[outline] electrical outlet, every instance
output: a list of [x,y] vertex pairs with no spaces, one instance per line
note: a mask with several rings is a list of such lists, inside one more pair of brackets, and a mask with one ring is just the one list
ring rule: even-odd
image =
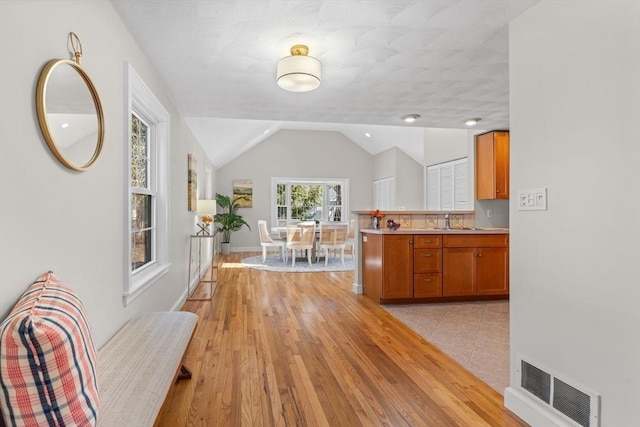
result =
[[487,212],[487,217],[490,218],[491,218],[493,213],[492,209],[488,209]]

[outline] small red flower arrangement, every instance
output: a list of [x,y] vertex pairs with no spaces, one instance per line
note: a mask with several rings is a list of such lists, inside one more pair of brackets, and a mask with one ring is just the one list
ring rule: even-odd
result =
[[375,211],[371,211],[370,214],[372,218],[376,218],[380,219],[384,217],[384,214],[377,209]]

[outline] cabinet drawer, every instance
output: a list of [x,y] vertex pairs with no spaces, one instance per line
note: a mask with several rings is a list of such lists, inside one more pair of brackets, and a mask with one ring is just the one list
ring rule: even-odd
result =
[[424,273],[422,274],[414,274],[414,298],[435,297],[442,296],[442,273]]
[[444,235],[443,244],[444,247],[508,247],[508,234],[501,234],[499,235]]
[[414,258],[413,269],[414,273],[418,273],[441,272],[442,260],[442,249],[414,249]]
[[438,248],[442,246],[442,235],[414,235],[414,248],[432,248],[436,247]]

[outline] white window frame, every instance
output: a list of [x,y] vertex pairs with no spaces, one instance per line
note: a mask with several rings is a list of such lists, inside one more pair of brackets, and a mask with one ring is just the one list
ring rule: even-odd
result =
[[323,216],[322,221],[327,221],[328,211],[328,192],[326,189],[328,185],[341,185],[342,193],[342,222],[348,222],[349,214],[349,178],[299,178],[277,177],[272,177],[271,182],[271,226],[278,226],[277,199],[277,185],[282,184],[287,185],[286,196],[286,202],[288,217],[289,220],[291,213],[290,196],[290,185],[294,185],[298,184],[305,185],[323,185]]
[[[432,211],[466,211],[470,210],[470,203],[469,178],[469,166],[468,157],[462,158],[433,165],[427,166],[427,171],[425,175],[426,181],[426,190],[427,210]],[[447,183],[442,181],[442,177],[444,172],[450,172],[451,180]]]
[[[127,101],[126,116],[124,121],[127,125],[125,130],[126,150],[125,209],[125,273],[123,295],[123,302],[125,307],[168,272],[171,265],[169,261],[169,173],[169,134],[170,115],[149,89],[131,66],[127,64],[125,74],[127,89]],[[131,117],[133,113],[148,125],[149,145],[149,179],[154,195],[152,205],[152,223],[156,229],[152,240],[152,261],[133,272],[131,266],[131,208]]]

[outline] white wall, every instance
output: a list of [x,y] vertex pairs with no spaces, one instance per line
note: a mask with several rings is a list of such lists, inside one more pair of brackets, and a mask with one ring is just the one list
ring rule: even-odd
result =
[[[75,289],[86,306],[97,346],[101,346],[127,319],[139,312],[170,309],[180,305],[187,278],[187,236],[194,231],[194,215],[187,211],[187,153],[195,153],[199,160],[199,176],[205,176],[204,169],[210,163],[172,104],[160,80],[133,40],[108,1],[0,1],[0,199],[0,318],[5,317],[16,300],[32,281],[45,271],[51,270]],[[126,161],[124,81],[125,61],[129,61],[171,115],[170,226],[170,272],[126,308],[122,304],[123,279],[129,264],[122,258],[125,244]],[[106,127],[104,149],[95,166],[87,172],[79,173],[64,168],[50,153],[39,131],[35,110],[35,86],[42,66],[52,58],[68,58],[67,37],[70,30],[78,34],[83,46],[82,64],[96,85],[103,104]]]
[[518,393],[517,359],[520,355],[570,381],[601,394],[601,426],[640,426],[640,55],[640,3],[625,1],[564,2],[541,1],[510,24],[511,177],[512,190],[548,187],[548,210],[541,212],[517,212],[514,198],[510,206],[511,238],[511,386],[505,396],[508,407],[534,425],[553,425],[546,412]]
[[416,210],[420,210],[424,208],[424,168],[411,157],[401,150],[396,148],[396,190],[395,188],[396,209]]
[[468,139],[469,131],[462,129],[428,128],[424,128],[424,165],[429,166],[462,158],[469,156],[471,162],[474,157],[468,154],[473,152],[468,150]]
[[424,189],[423,166],[397,147],[393,147],[373,156],[373,179],[376,180],[393,177],[394,179],[394,190],[395,198],[393,202],[393,209],[419,210],[423,209],[424,201]]
[[251,227],[251,231],[244,227],[239,231],[233,233],[231,239],[231,251],[255,250],[260,247],[257,225],[258,219],[264,219],[271,223],[271,177],[298,178],[302,177],[321,178],[349,178],[349,211],[369,209],[372,201],[372,162],[371,155],[340,133],[336,132],[289,130],[281,130],[218,170],[218,183],[217,192],[231,196],[234,179],[251,179],[253,183],[253,208],[241,208],[239,212]]

